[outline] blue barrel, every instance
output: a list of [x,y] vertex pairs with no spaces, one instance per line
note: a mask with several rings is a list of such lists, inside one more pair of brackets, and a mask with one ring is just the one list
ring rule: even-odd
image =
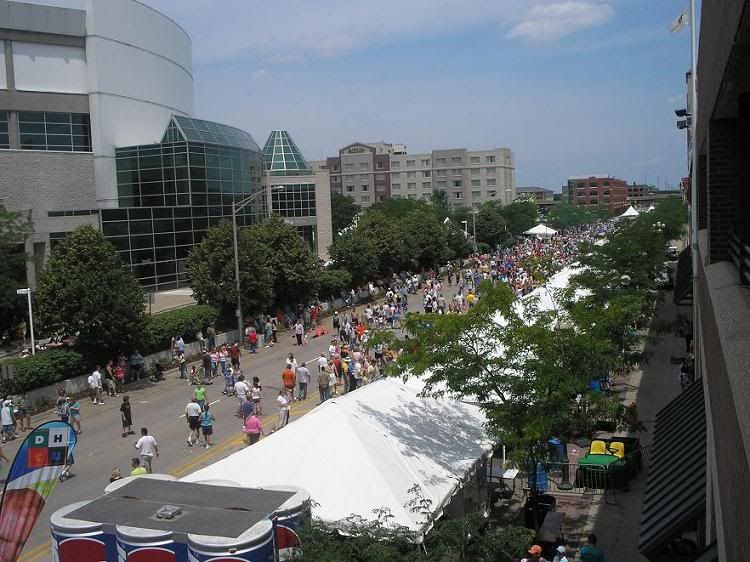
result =
[[277,491],[285,491],[294,492],[293,496],[275,510],[271,516],[274,527],[274,535],[278,561],[289,560],[301,544],[299,534],[305,519],[310,516],[309,509],[310,494],[303,488],[292,486],[264,486],[263,489]]
[[98,523],[69,518],[68,514],[88,504],[91,500],[75,503],[60,509],[53,513],[50,518],[51,536],[54,562],[100,562],[106,560],[117,560],[117,548],[115,536],[104,532],[102,524]]
[[248,562],[273,562],[275,557],[273,525],[270,520],[265,518],[236,538],[188,534],[188,554],[190,562],[212,562],[225,561]]
[[141,478],[165,481],[177,481],[177,478],[168,474],[159,474],[155,473],[153,474],[149,474],[138,476],[128,476],[112,482],[105,487],[104,493],[108,494],[122,487],[136,479]]
[[187,558],[186,546],[175,542],[171,531],[148,529],[125,526],[116,526],[117,538],[118,562],[185,562]]

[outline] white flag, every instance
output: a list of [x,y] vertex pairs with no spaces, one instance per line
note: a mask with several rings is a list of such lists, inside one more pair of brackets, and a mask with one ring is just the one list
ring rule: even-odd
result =
[[686,6],[685,8],[669,27],[670,31],[673,33],[677,33],[681,31],[684,27],[690,24],[689,10],[689,6]]

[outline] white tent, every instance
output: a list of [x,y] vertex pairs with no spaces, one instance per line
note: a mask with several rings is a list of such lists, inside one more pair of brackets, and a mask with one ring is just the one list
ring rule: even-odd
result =
[[625,212],[621,214],[618,218],[634,218],[640,215],[640,214],[631,204]]
[[413,512],[405,505],[415,497],[407,491],[417,484],[425,498],[430,499],[432,512],[437,517],[474,470],[478,460],[493,449],[483,427],[484,415],[477,406],[451,400],[418,397],[423,385],[419,380],[410,379],[406,382],[390,378],[374,382],[354,392],[328,401],[300,419],[256,444],[185,477],[184,481],[215,479],[232,480],[245,487],[261,487],[271,485],[291,485],[305,488],[317,504],[313,509],[314,516],[331,525],[346,530],[340,521],[352,514],[375,520],[374,510],[387,507],[393,516],[391,524],[404,526],[415,532],[425,532],[430,526],[420,514]]
[[555,235],[557,231],[541,223],[526,231],[524,234],[537,236],[549,238]]

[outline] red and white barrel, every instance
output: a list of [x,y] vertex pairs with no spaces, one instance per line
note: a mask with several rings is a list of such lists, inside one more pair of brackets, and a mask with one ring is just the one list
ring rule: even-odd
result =
[[131,482],[135,479],[139,479],[139,478],[156,480],[167,481],[177,481],[177,478],[171,475],[154,473],[155,474],[149,474],[137,476],[128,476],[114,481],[107,485],[104,490],[104,494],[109,494]]
[[114,535],[105,533],[102,524],[70,518],[68,514],[88,504],[91,500],[87,500],[69,505],[54,512],[50,518],[52,546],[52,558],[54,562],[93,562],[112,561],[117,559],[117,547]]
[[282,561],[290,559],[301,544],[299,535],[305,520],[310,516],[309,507],[310,494],[305,489],[293,486],[263,486],[265,490],[294,492],[293,496],[274,511],[271,516],[274,527],[274,536],[277,553],[277,560]]
[[273,524],[265,518],[236,538],[188,534],[188,558],[190,562],[273,562],[275,557]]
[[140,528],[125,526],[116,526],[117,538],[118,562],[184,562],[187,558],[186,548],[184,544],[175,543],[172,531]]

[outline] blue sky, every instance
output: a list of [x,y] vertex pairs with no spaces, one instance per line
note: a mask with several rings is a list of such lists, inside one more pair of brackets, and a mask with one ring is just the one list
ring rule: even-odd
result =
[[244,128],[262,145],[271,129],[288,129],[308,159],[323,159],[350,142],[383,140],[407,145],[410,152],[459,147],[474,149],[509,146],[515,153],[518,185],[540,185],[558,190],[569,175],[604,172],[631,181],[676,185],[685,173],[685,135],[675,128],[673,109],[684,105],[684,74],[689,68],[689,29],[673,36],[666,28],[685,6],[686,0],[384,0],[373,2],[351,0],[143,0],[178,21],[192,37],[197,115]]

